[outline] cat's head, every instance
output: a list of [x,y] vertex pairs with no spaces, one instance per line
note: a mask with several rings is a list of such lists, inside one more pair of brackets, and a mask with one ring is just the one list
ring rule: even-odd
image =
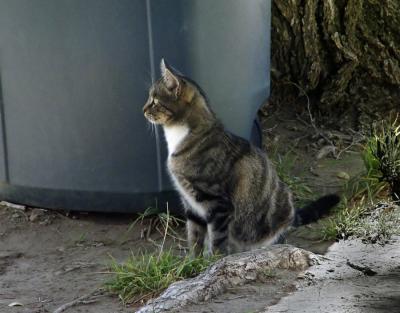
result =
[[208,105],[205,97],[200,88],[192,81],[176,71],[171,67],[162,59],[160,64],[161,72],[161,78],[152,85],[149,91],[149,97],[143,108],[144,115],[151,123],[165,126],[169,126],[186,124],[189,126],[194,126],[209,119],[213,119],[214,115]]

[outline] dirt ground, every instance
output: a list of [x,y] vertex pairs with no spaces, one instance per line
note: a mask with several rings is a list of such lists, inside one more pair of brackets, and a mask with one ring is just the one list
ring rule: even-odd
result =
[[[128,233],[129,227],[136,217],[132,215],[67,213],[11,206],[3,204],[0,208],[0,313],[31,313],[52,312],[60,306],[103,286],[110,274],[106,274],[111,257],[122,262],[132,251],[136,252],[141,249],[154,249],[154,245],[143,239],[143,234],[146,230],[146,225],[137,225]],[[272,115],[263,121],[264,134],[268,137],[266,146],[276,145],[289,146],[299,155],[295,172],[303,176],[311,187],[321,194],[339,190],[346,181],[337,173],[344,172],[351,176],[359,172],[362,168],[361,158],[353,151],[354,142],[343,142],[337,153],[341,153],[338,160],[328,154],[318,159],[318,155],[328,143],[318,136],[314,138],[307,132],[311,127],[295,119],[286,119]],[[288,295],[287,300],[297,294],[294,290],[299,287],[298,273],[281,271],[272,276],[270,284],[258,284],[234,288],[209,303],[185,308],[185,312],[261,312],[267,307],[274,308],[276,303],[283,303],[284,307],[276,307],[273,312],[291,312],[281,298]],[[93,302],[80,304],[69,309],[64,312],[110,313],[135,311],[135,307],[125,306],[121,303],[116,295],[111,295],[104,292],[93,298]],[[293,233],[287,242],[318,253],[325,253],[333,242],[321,242],[308,226]],[[393,259],[376,259],[386,263],[395,272],[379,272],[378,276],[388,285],[395,282],[399,286],[398,271],[392,263],[399,260],[398,255]],[[375,293],[376,279],[363,286],[365,294]],[[347,298],[356,297],[361,291],[350,286],[346,289]],[[368,257],[387,252],[377,247],[368,250]],[[348,134],[339,133],[330,138],[344,140]],[[366,279],[362,276],[356,276],[355,284],[361,284]],[[338,288],[335,284],[337,278],[331,278],[332,288]],[[342,312],[368,312],[366,311],[348,310]],[[310,292],[306,297],[314,297],[315,293]],[[153,235],[153,240],[157,241],[157,235]],[[400,250],[398,245],[391,248]],[[339,248],[335,253],[341,253]],[[372,302],[372,296],[368,301]]]
[[[132,251],[136,252],[141,249],[152,250],[155,246],[142,238],[147,224],[137,224],[134,229],[128,232],[129,227],[136,216],[96,214],[81,214],[77,213],[66,216],[64,212],[59,213],[37,209],[11,207],[7,205],[0,205],[0,312],[35,313],[53,312],[56,308],[102,286],[108,278],[107,267],[112,257],[119,261],[125,260]],[[239,310],[234,312],[243,312],[248,305],[257,303],[257,309],[263,309],[265,305],[275,303],[284,295],[293,290],[296,273],[282,271],[271,278],[271,285],[254,285],[235,288],[210,303],[209,312],[219,312],[227,301]],[[131,307],[122,305],[117,296],[104,293],[92,303],[73,307],[67,312],[100,312],[104,313],[125,312],[133,312],[137,306]],[[323,253],[331,243],[307,241],[301,234],[296,236],[299,244]],[[203,306],[187,308],[187,312],[202,312]],[[152,240],[162,239],[157,233],[153,233]],[[13,303],[19,303],[23,306],[9,307]]]
[[[0,206],[0,312],[27,313],[51,312],[60,305],[71,301],[101,286],[107,278],[107,274],[103,274],[107,269],[111,256],[122,262],[129,254],[131,249],[135,250],[146,245],[136,230],[129,233],[128,241],[121,243],[132,220],[132,216],[117,216],[94,214],[87,215],[79,214],[68,216],[52,212],[42,212],[35,218],[33,214],[37,215],[37,211],[16,209],[5,206]],[[88,305],[73,307],[69,312],[132,312],[132,310],[123,306],[116,296],[102,296],[97,298],[95,302]],[[8,306],[15,302],[20,303],[24,306]]]
[[[128,228],[134,216],[94,214],[79,214],[67,216],[63,214],[51,212],[39,212],[29,209],[24,210],[0,206],[0,313],[33,313],[52,312],[58,307],[92,291],[103,285],[109,274],[105,274],[111,256],[120,261],[126,259],[131,250],[151,249],[152,245],[141,238],[141,225],[127,234]],[[331,312],[400,312],[400,239],[382,247],[378,245],[366,245],[357,241],[347,241],[333,244],[327,254],[327,262],[312,268],[306,273],[283,271],[274,272],[268,284],[253,284],[229,289],[225,294],[207,303],[188,307],[178,312],[249,312]],[[65,312],[83,312],[94,313],[135,312],[135,307],[125,307],[115,295],[109,295],[105,293],[95,298],[93,303],[83,304],[70,308]],[[370,277],[347,265],[347,260],[354,264],[367,266],[378,273]],[[307,247],[322,252],[328,248],[330,243],[319,243],[309,239]],[[290,241],[299,241],[297,245],[301,245],[301,231]],[[8,306],[16,302],[24,306]]]

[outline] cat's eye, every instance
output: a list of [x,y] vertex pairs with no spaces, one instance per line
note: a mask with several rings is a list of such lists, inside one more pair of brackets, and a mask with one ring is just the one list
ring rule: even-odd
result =
[[155,98],[152,98],[151,102],[151,106],[153,107],[157,105],[159,102],[159,100]]
[[154,99],[155,98],[151,97],[149,99],[149,106],[153,106],[154,104]]

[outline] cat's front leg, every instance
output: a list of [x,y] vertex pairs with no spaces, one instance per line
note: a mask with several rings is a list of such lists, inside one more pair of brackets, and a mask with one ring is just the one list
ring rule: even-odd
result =
[[187,231],[188,245],[192,253],[197,256],[202,254],[204,246],[205,237],[207,231],[206,224],[199,224],[195,221],[188,218],[186,224]]
[[201,255],[203,252],[205,239],[207,231],[207,223],[200,217],[194,212],[193,212],[188,203],[184,201],[185,210],[186,214],[186,226],[187,232],[188,246],[192,253],[196,255]]
[[210,254],[223,254],[225,255],[229,253],[229,234],[230,214],[229,210],[225,208],[220,207],[211,211],[212,213],[209,217],[207,223],[207,231],[209,239],[208,246]]

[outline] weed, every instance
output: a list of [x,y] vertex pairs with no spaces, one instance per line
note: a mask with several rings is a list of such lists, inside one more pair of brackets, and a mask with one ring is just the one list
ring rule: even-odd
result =
[[400,235],[400,207],[390,202],[384,201],[374,204],[366,202],[365,198],[353,203],[351,206],[344,202],[334,215],[322,222],[322,235],[325,240],[346,239],[350,237],[361,238],[366,243],[379,243],[384,244],[394,235]]
[[344,187],[344,190],[342,200],[332,216],[327,220],[322,222],[322,234],[324,239],[332,240],[333,239],[343,239],[360,234],[359,230],[366,227],[365,222],[362,218],[363,214],[367,211],[367,207],[371,207],[379,199],[383,199],[387,197],[387,191],[388,187],[387,183],[381,180],[381,176],[372,163],[371,159],[365,159],[368,152],[364,152],[363,156],[366,167],[366,171],[363,173],[353,177]]
[[150,207],[146,209],[143,213],[138,214],[138,217],[130,224],[122,241],[122,243],[126,241],[128,236],[130,232],[136,225],[141,224],[142,226],[147,223],[146,228],[144,228],[141,237],[151,242],[157,246],[158,245],[155,241],[151,239],[151,235],[155,232],[159,234],[160,236],[165,237],[165,236],[179,242],[181,241],[185,241],[180,235],[178,230],[185,222],[184,220],[178,217],[171,215],[168,208],[168,203],[166,212],[158,210],[158,207]]
[[87,237],[87,233],[84,232],[83,234],[82,232],[77,240],[75,240],[75,245],[80,245],[84,243],[86,241]]
[[400,124],[397,117],[392,122],[388,121],[381,121],[380,123],[376,123],[372,128],[371,137],[368,143],[367,150],[373,159],[374,165],[382,174],[382,179],[389,183],[391,189],[393,201],[400,199]]
[[362,220],[365,222],[362,228],[358,229],[356,236],[363,239],[364,242],[371,243],[378,243],[383,244],[387,242],[392,236],[396,235],[400,235],[400,227],[398,226],[400,223],[400,207],[393,203],[387,202],[383,202],[376,205],[363,216],[362,215]]
[[283,182],[289,187],[292,192],[294,196],[295,203],[297,207],[302,207],[314,199],[314,194],[308,185],[304,181],[302,178],[293,175],[293,171],[297,157],[291,150],[283,154],[279,154],[276,150],[272,154],[271,159],[275,166],[278,175]]
[[136,303],[149,298],[156,296],[165,289],[172,283],[179,280],[196,276],[203,271],[219,257],[214,256],[209,258],[201,256],[195,257],[191,257],[188,255],[182,257],[175,254],[170,250],[160,252],[159,256],[143,254],[139,256],[132,254],[130,258],[122,264],[117,263],[113,258],[110,268],[110,272],[115,276],[106,285],[110,291],[118,293],[121,300],[125,303]]
[[[371,210],[376,202],[388,198],[388,192],[389,186],[388,182],[383,179],[383,175],[381,169],[380,160],[376,158],[375,152],[377,143],[375,138],[369,138],[361,155],[365,166],[365,171],[349,180],[344,187],[343,200],[333,215],[328,220],[323,222],[322,234],[325,239],[344,239],[353,236],[363,238],[372,237],[368,233],[370,220],[363,218],[365,214]],[[381,215],[381,221],[380,228],[383,232],[385,228],[386,215]],[[375,224],[374,229],[377,229]]]
[[381,180],[381,175],[373,170],[370,170],[353,177],[348,181],[344,187],[344,196],[350,204],[358,202],[367,200],[366,203],[373,203],[376,199],[387,196],[387,190],[388,186],[387,183]]
[[349,208],[345,200],[344,203],[339,207],[334,215],[326,220],[322,221],[323,226],[321,230],[324,240],[345,239],[355,234],[360,227],[362,227],[361,216],[366,210],[364,205],[360,203]]
[[153,242],[158,249],[158,253],[149,254],[145,253],[137,254],[131,253],[130,258],[121,264],[112,258],[109,273],[113,275],[112,279],[106,283],[106,288],[110,291],[118,294],[120,299],[125,303],[137,303],[153,297],[157,295],[169,286],[173,282],[198,275],[219,258],[219,256],[213,256],[207,257],[201,256],[194,256],[190,252],[183,256],[178,255],[170,249],[166,250],[164,245],[168,237],[174,240],[182,240],[177,232],[175,228],[180,225],[183,221],[177,217],[171,216],[167,207],[166,212],[161,212],[153,208],[148,209],[135,220],[130,226],[128,231],[132,229],[138,223],[142,223],[146,220],[150,220],[150,225],[162,235],[161,243]]

